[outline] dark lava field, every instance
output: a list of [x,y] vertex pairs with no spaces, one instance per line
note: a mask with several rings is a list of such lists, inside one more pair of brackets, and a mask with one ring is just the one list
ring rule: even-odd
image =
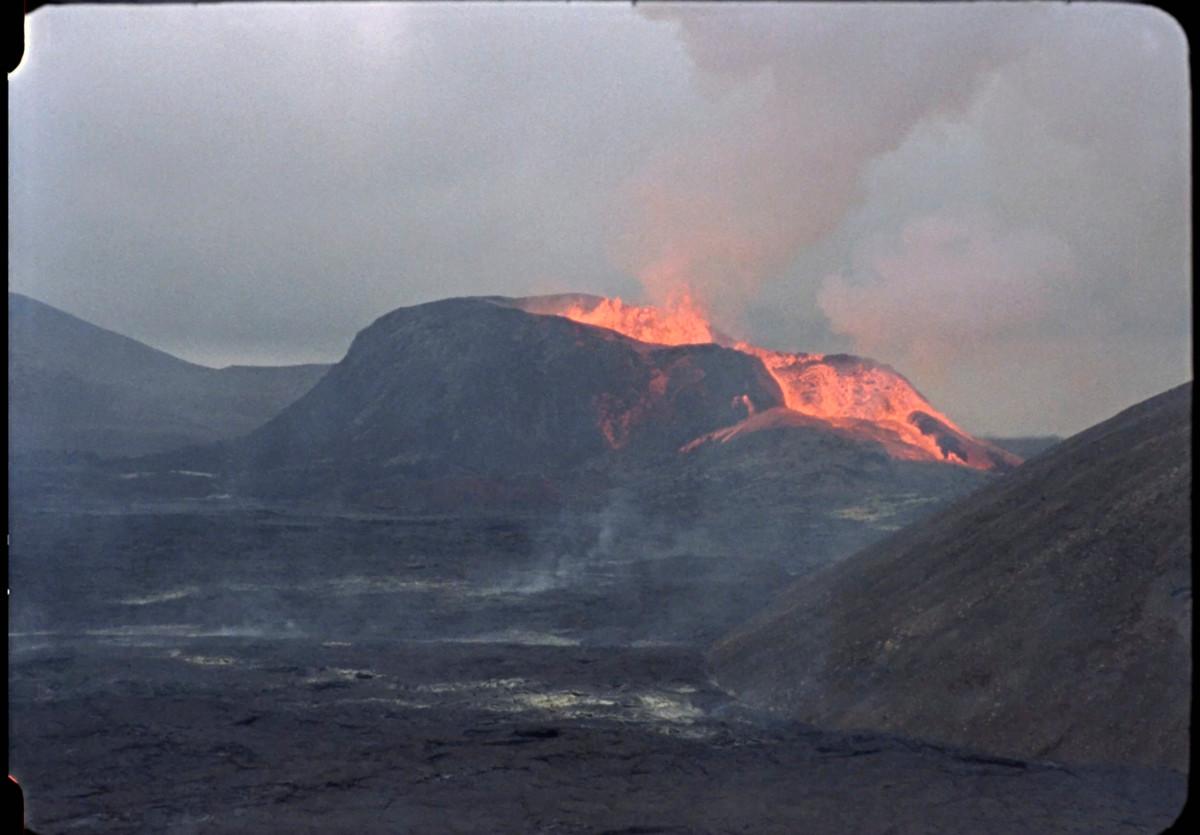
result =
[[1158,832],[1175,820],[1186,796],[1186,775],[1166,770],[1021,761],[942,747],[900,737],[820,729],[768,717],[739,706],[707,678],[703,655],[713,641],[760,608],[797,568],[752,556],[734,563],[685,544],[628,540],[606,517],[411,518],[380,515],[325,515],[209,502],[74,511],[20,510],[10,518],[9,766],[25,788],[29,827],[40,833],[93,832],[701,833]]

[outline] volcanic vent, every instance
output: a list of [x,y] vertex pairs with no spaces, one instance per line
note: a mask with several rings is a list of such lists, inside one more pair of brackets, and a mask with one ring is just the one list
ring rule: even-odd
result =
[[719,344],[758,358],[783,393],[784,405],[760,412],[748,407],[744,420],[699,437],[683,447],[685,452],[706,443],[722,443],[749,432],[797,426],[820,425],[851,438],[879,443],[894,459],[944,461],[980,470],[1006,469],[1022,463],[1019,457],[973,437],[932,406],[903,376],[890,367],[865,358],[842,354],[790,353],[764,349],[745,342],[736,342],[713,327],[699,307],[685,294],[668,309],[627,304],[618,298],[574,294],[520,299],[514,304],[527,312],[561,316],[577,322],[611,330],[640,341],[660,345]]

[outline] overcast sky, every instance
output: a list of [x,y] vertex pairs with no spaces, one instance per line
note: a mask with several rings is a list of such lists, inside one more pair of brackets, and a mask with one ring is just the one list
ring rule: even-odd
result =
[[337,361],[358,329],[394,307],[455,295],[586,291],[654,302],[687,285],[725,331],[774,348],[863,353],[895,366],[947,414],[975,433],[1072,433],[1191,376],[1190,127],[1186,39],[1174,20],[1152,7],[1084,4],[841,5],[319,4],[43,8],[30,15],[26,60],[9,79],[10,288],[193,361],[209,364]]

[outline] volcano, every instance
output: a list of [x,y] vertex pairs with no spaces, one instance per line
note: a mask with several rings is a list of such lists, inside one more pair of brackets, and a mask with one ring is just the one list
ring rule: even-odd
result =
[[769,610],[716,645],[710,660],[721,684],[754,704],[821,727],[885,730],[1009,756],[1101,763],[1128,762],[1187,771],[1191,656],[1191,382],[1128,409],[1037,456],[1011,475],[985,486],[963,500],[794,585]]
[[753,413],[781,406],[785,399],[776,381],[755,357],[715,344],[666,345],[646,343],[562,317],[531,314],[506,300],[461,297],[395,310],[357,335],[346,356],[307,394],[238,445],[238,458],[258,470],[312,466],[395,477],[563,475],[599,458],[672,454],[695,438],[737,422]]
[[349,473],[358,482],[456,478],[555,478],[617,461],[662,461],[765,430],[819,429],[899,460],[936,462],[980,470],[1009,468],[1021,459],[966,434],[923,399],[903,377],[886,366],[852,356],[774,353],[729,340],[694,311],[664,311],[594,296],[564,295],[527,298],[482,297],[450,299],[399,309],[380,318],[356,337],[347,354],[311,391],[234,447],[242,469],[257,472],[303,469],[336,480]]

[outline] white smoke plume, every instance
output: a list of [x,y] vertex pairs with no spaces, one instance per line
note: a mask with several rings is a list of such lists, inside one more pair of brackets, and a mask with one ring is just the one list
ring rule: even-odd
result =
[[941,381],[948,358],[979,342],[1028,340],[1050,321],[1068,312],[1079,285],[1071,249],[1059,238],[1038,230],[1002,227],[993,216],[976,211],[955,215],[926,216],[911,221],[897,236],[878,237],[858,251],[852,279],[837,273],[826,278],[817,299],[835,331],[850,335],[858,349],[873,356],[906,358],[905,369],[925,381]]
[[669,140],[626,187],[634,228],[618,245],[618,259],[642,280],[653,300],[663,302],[685,285],[720,321],[733,325],[764,282],[774,277],[803,249],[834,230],[859,194],[861,172],[872,158],[898,145],[918,121],[932,113],[954,112],[966,103],[988,71],[1015,53],[1021,44],[1016,16],[986,10],[960,14],[911,7],[819,4],[787,7],[667,7],[651,14],[675,22],[707,90],[719,106]]
[[[1188,137],[1187,45],[1177,24],[1161,11],[1138,6],[785,4],[778,7],[674,7],[654,14],[675,24],[701,79],[722,109],[648,163],[630,191],[639,232],[626,238],[620,254],[658,301],[686,284],[726,330],[742,331],[747,309],[789,310],[806,332],[774,339],[807,350],[847,349],[876,356],[909,373],[926,394],[978,431],[1072,432],[1190,375]],[[1019,394],[999,402],[952,381],[982,370],[994,379],[1025,384]],[[1098,382],[1113,370],[1113,350],[1133,350],[1118,363],[1132,376],[1122,386]],[[1051,371],[1026,373],[1030,363]]]

